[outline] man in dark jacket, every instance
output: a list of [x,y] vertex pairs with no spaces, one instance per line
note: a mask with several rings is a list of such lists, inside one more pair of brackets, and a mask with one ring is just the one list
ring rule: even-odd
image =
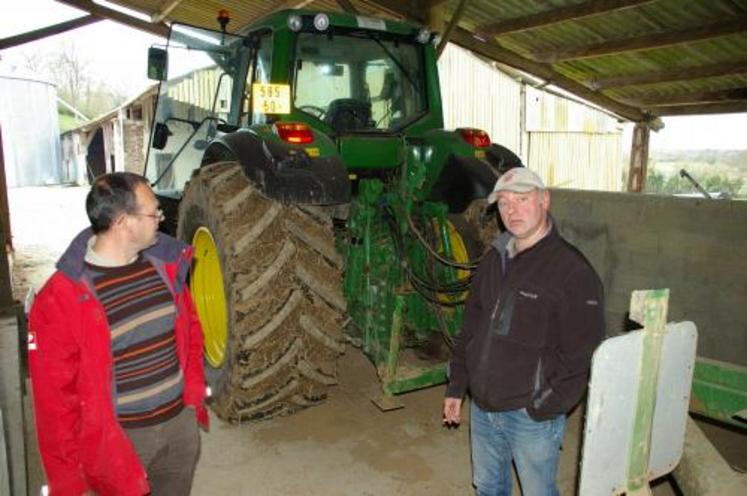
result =
[[199,450],[198,422],[207,428],[207,414],[204,406],[203,335],[186,283],[192,254],[191,247],[156,231],[163,216],[156,198],[143,177],[130,173],[112,173],[96,178],[85,203],[91,227],[78,234],[58,263],[56,271],[35,299],[29,318],[29,359],[38,442],[51,496],[94,494],[102,496],[188,495]]
[[559,235],[549,212],[550,196],[540,178],[528,168],[509,169],[497,182],[487,201],[497,203],[499,214],[507,230],[496,239],[478,268],[469,293],[462,329],[456,340],[450,367],[450,382],[447,389],[443,413],[445,424],[460,423],[462,399],[468,390],[471,397],[471,442],[474,482],[478,496],[511,495],[511,462],[515,461],[523,494],[533,496],[558,495],[555,481],[560,447],[565,429],[565,417],[581,399],[586,388],[592,353],[604,336],[603,288],[597,274],[582,254]]

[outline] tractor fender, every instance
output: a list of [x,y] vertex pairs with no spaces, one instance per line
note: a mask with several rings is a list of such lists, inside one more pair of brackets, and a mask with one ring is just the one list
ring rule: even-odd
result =
[[475,157],[450,154],[434,186],[428,199],[432,201],[438,201],[446,203],[449,209],[449,213],[463,213],[473,200],[485,198],[492,190],[498,177],[511,168],[523,166],[520,158],[508,149],[498,144],[492,144],[486,151],[484,160]]
[[339,156],[311,157],[300,147],[266,140],[252,130],[243,129],[222,136],[212,141],[204,153],[201,166],[223,161],[235,161],[239,163],[247,177],[260,192],[270,198],[286,204],[331,205],[350,202],[350,184],[347,171]]
[[428,201],[442,202],[448,205],[449,213],[463,213],[473,200],[486,197],[492,190],[498,176],[481,160],[473,157],[450,154],[439,176],[430,193]]

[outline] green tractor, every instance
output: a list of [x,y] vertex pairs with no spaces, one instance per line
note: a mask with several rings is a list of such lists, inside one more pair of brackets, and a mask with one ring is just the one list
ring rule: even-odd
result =
[[458,331],[474,260],[481,255],[487,218],[485,199],[500,172],[521,164],[519,158],[477,129],[444,130],[434,35],[423,28],[400,22],[336,13],[288,10],[271,14],[238,34],[174,25],[166,48],[152,47],[149,53],[149,76],[161,81],[145,171],[169,218],[161,228],[194,245],[195,259],[190,285],[205,334],[206,367],[214,411],[222,418],[235,422],[287,414],[325,399],[328,387],[337,382],[337,360],[348,342],[360,347],[376,366],[383,387],[378,403],[382,408],[397,407],[396,394],[445,382],[450,341]]

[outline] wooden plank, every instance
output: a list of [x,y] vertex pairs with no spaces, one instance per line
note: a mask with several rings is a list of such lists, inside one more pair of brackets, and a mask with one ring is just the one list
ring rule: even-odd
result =
[[566,49],[543,52],[539,51],[533,52],[533,58],[538,61],[549,63],[597,57],[608,55],[652,49],[705,40],[741,32],[747,30],[747,16],[740,16],[726,21],[719,21],[695,27],[635,37],[609,41]]
[[100,21],[102,18],[92,15],[88,15],[60,23],[6,38],[0,40],[0,50],[20,45],[58,34]]
[[721,455],[713,445],[709,439],[692,419],[688,419],[683,456],[673,473],[678,485],[684,494],[707,495],[747,494],[747,475],[736,472]]
[[172,0],[162,7],[161,10],[155,13],[151,17],[151,22],[155,23],[159,23],[166,19],[169,15],[183,0]]
[[120,12],[95,3],[90,0],[58,0],[59,2],[88,12],[96,16],[117,22],[139,30],[144,31],[167,39],[169,32],[169,27],[162,23],[150,23]]
[[712,64],[696,67],[689,67],[656,72],[647,71],[642,73],[595,78],[588,81],[587,85],[591,88],[599,90],[631,86],[693,80],[711,77],[715,77],[732,74],[747,73],[747,59],[738,61]]
[[499,36],[510,33],[538,28],[569,21],[631,8],[644,4],[650,3],[654,0],[593,0],[582,4],[563,7],[526,16],[489,23],[477,27],[475,31],[485,36]]

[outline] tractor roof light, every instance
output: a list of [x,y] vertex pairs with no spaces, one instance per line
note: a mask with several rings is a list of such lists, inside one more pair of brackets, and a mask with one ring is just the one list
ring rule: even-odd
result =
[[423,28],[418,31],[418,32],[416,36],[416,41],[422,44],[427,44],[431,37],[431,32],[427,29]]
[[490,146],[491,142],[490,138],[487,132],[480,129],[470,128],[460,128],[458,130],[462,138],[468,143],[475,147],[480,148],[485,148]]
[[323,13],[318,13],[313,19],[313,24],[315,28],[319,31],[326,31],[330,25],[330,21],[328,15]]
[[290,30],[296,32],[300,31],[303,25],[302,17],[298,15],[290,15],[287,20],[287,24]]
[[277,134],[282,140],[292,144],[306,144],[314,142],[314,136],[311,128],[307,125],[303,123],[293,122],[277,122],[273,125]]

